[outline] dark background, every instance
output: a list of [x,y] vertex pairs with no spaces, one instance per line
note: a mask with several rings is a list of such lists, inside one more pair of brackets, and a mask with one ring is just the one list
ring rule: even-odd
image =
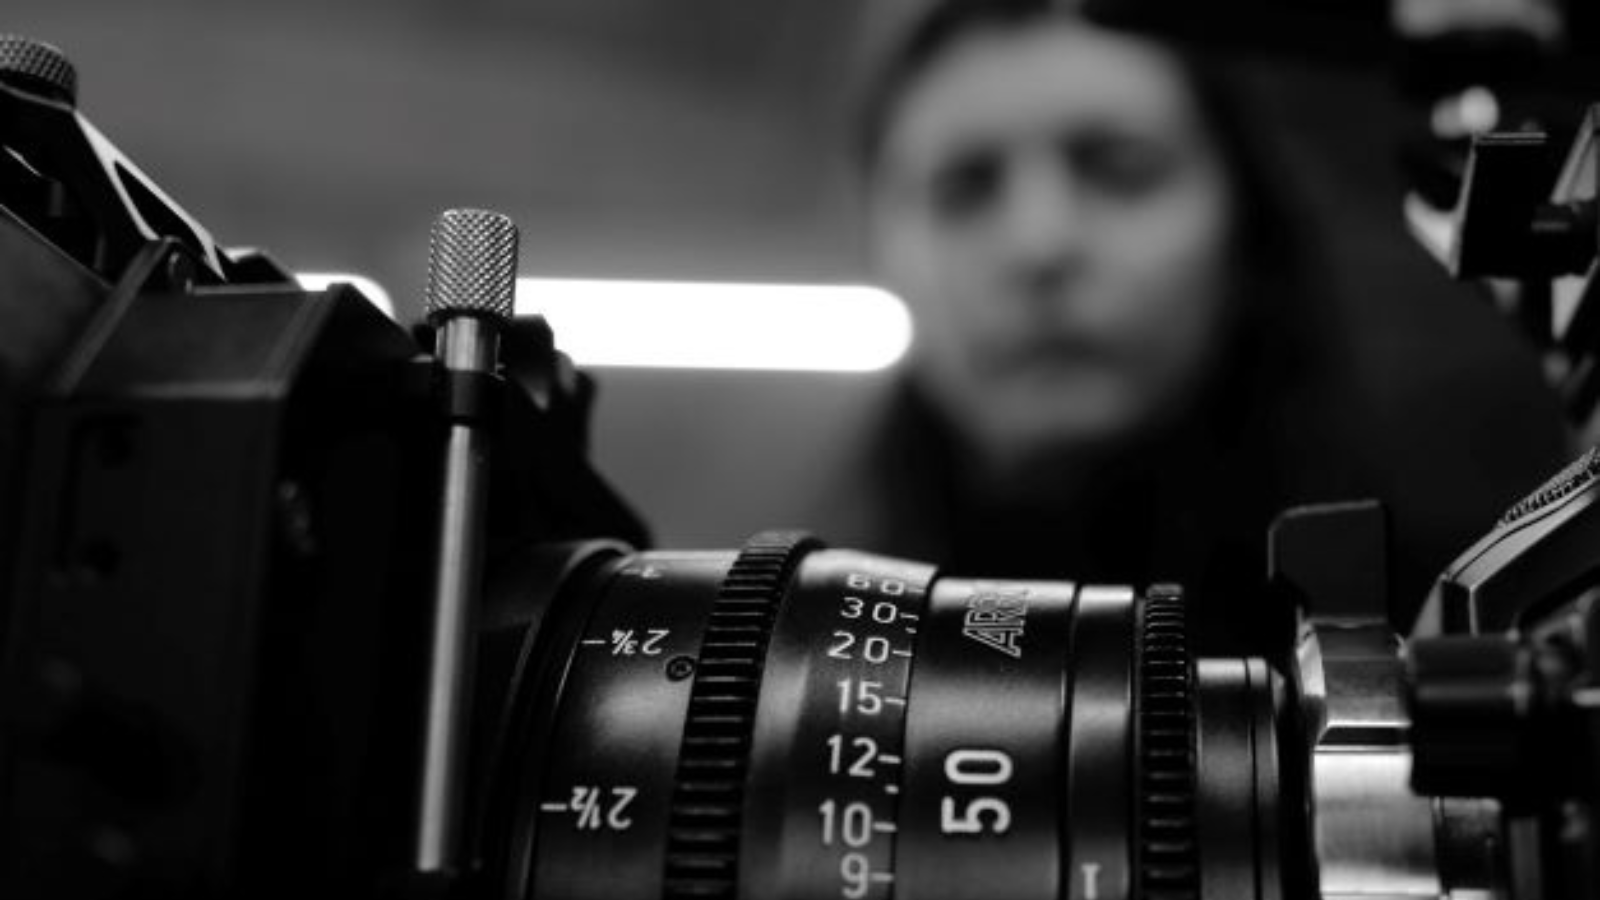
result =
[[[908,4],[907,0],[282,0],[272,2],[7,0],[0,28],[54,42],[78,63],[83,112],[224,244],[262,246],[295,269],[355,271],[383,282],[406,318],[419,311],[429,224],[443,207],[477,205],[508,212],[521,224],[523,275],[853,283],[869,278],[846,146],[851,91],[864,53]],[[1485,447],[1513,444],[1553,410],[1536,386],[1533,362],[1471,290],[1450,284],[1409,242],[1400,226],[1395,144],[1408,113],[1393,100],[1384,71],[1284,68],[1253,65],[1258,115],[1278,142],[1292,189],[1326,256],[1362,362],[1358,390],[1378,399],[1392,425],[1395,464],[1442,483],[1473,477]],[[751,529],[811,517],[818,486],[851,452],[892,373],[867,376],[607,371],[596,422],[596,456],[670,543],[734,543]]]

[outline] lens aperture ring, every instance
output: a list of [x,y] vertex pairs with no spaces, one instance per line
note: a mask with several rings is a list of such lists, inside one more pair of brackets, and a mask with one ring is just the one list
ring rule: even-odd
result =
[[1137,783],[1138,832],[1135,898],[1142,900],[1187,900],[1198,897],[1200,887],[1196,811],[1195,669],[1187,638],[1186,611],[1181,586],[1163,584],[1150,587],[1140,607],[1138,639],[1137,754],[1139,773]]
[[733,897],[736,891],[744,787],[765,657],[776,613],[798,561],[821,544],[807,534],[792,532],[769,532],[755,536],[745,545],[722,583],[708,619],[694,678],[678,763],[677,780],[670,809],[663,896],[669,900]]

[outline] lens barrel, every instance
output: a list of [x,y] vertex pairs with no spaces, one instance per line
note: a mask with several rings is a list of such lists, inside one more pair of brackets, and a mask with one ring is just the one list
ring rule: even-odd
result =
[[1259,659],[1192,660],[1181,589],[941,577],[931,565],[824,547],[802,534],[761,534],[740,552],[621,554],[598,560],[561,590],[538,669],[520,703],[531,707],[506,755],[514,774],[497,787],[512,797],[493,858],[505,859],[504,895],[569,900],[657,900],[661,898],[876,898],[1019,900],[1283,896],[1286,848],[1275,843],[1294,802],[1279,775],[1283,685]]

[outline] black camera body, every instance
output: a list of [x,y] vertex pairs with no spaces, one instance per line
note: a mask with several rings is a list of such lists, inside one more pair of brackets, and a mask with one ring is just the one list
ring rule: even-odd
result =
[[[1291,511],[1272,532],[1269,589],[1299,611],[1272,659],[1195,659],[1186,641],[1182,589],[940,578],[934,566],[827,549],[805,535],[761,534],[739,552],[648,552],[645,529],[587,464],[583,439],[589,392],[537,318],[504,323],[498,364],[467,378],[349,287],[307,292],[266,256],[223,250],[76,112],[70,66],[46,47],[12,39],[0,57],[0,820],[0,893],[7,897],[258,897],[293,891],[369,896],[699,897],[782,896],[1194,897],[1409,896],[1588,898],[1600,894],[1600,608],[1595,599],[1596,453],[1529,498],[1445,573],[1408,643],[1384,620],[1382,511],[1368,503]],[[478,429],[494,451],[480,462],[492,486],[471,551],[484,568],[461,645],[468,715],[440,719],[437,599],[453,429]],[[441,729],[465,756],[456,767],[433,768]],[[439,771],[446,813],[428,804]]]
[[[435,482],[445,423],[439,374],[417,340],[349,287],[310,293],[264,256],[223,252],[74,111],[69,90],[22,68],[0,84],[6,138],[0,241],[6,283],[0,391],[0,595],[4,600],[4,745],[5,893],[14,896],[118,896],[131,885],[158,894],[353,884],[397,838],[417,755],[430,557],[439,506]],[[589,468],[583,449],[586,383],[558,377],[548,328],[529,319],[505,337],[520,359],[504,388],[477,400],[495,405],[498,444],[491,555],[595,538],[644,544],[642,526]]]

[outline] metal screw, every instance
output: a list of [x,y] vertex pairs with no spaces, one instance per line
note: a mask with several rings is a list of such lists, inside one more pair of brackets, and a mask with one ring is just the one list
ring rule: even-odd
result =
[[164,269],[165,277],[169,287],[173,289],[187,291],[193,288],[197,278],[197,273],[195,267],[190,260],[178,252],[175,251],[168,256]]
[[677,656],[668,661],[665,669],[668,679],[674,681],[681,681],[693,676],[697,664],[693,658],[686,656]]

